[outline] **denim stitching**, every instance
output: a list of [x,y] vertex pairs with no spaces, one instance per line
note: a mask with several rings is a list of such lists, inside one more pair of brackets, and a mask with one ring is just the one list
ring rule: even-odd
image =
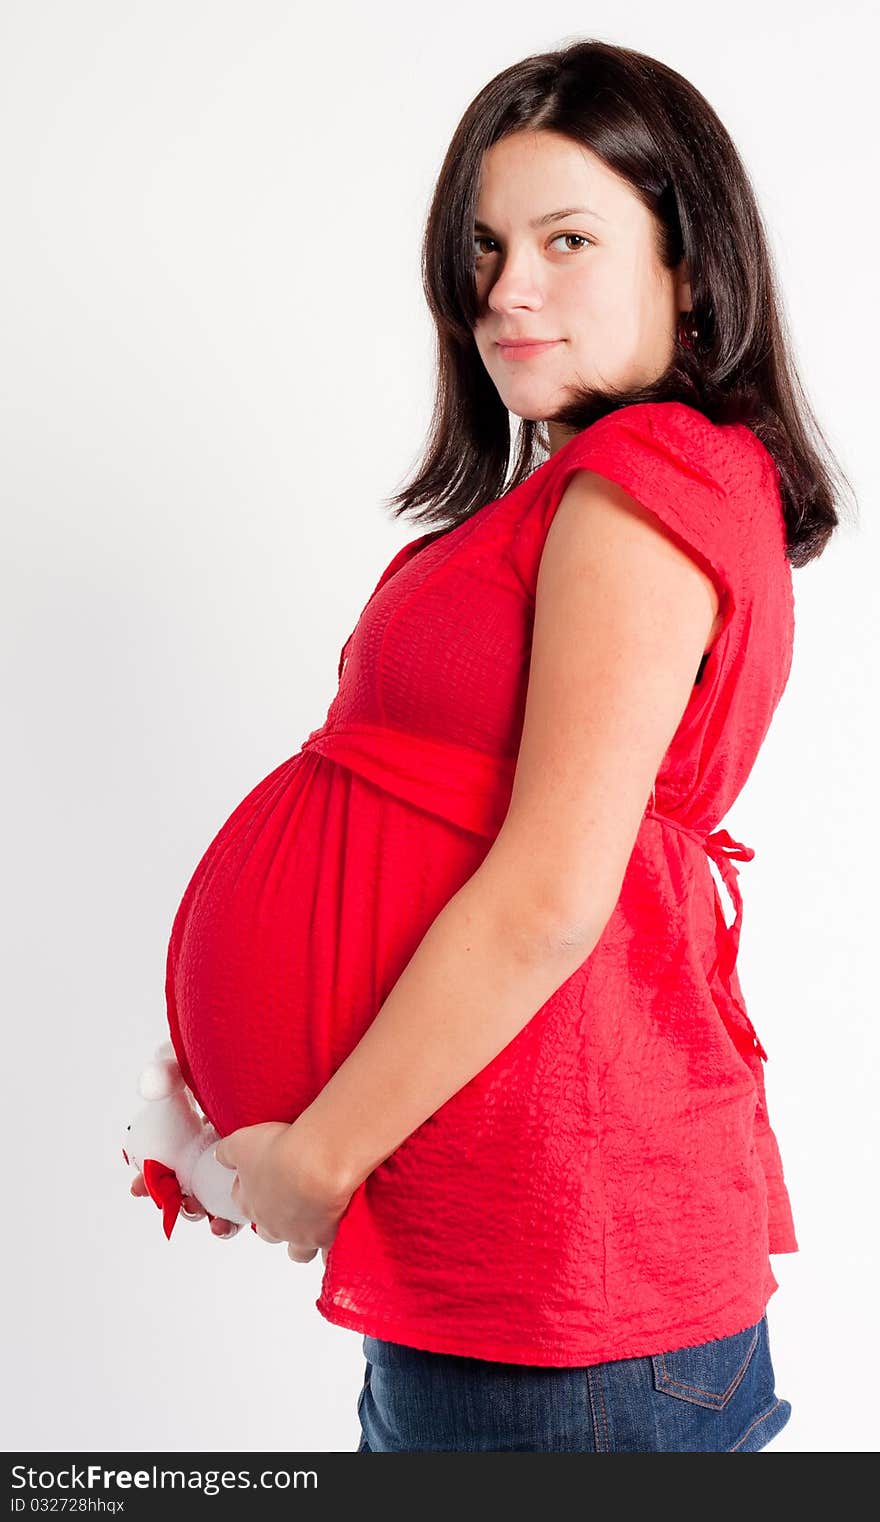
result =
[[604,1376],[600,1370],[598,1377],[601,1404],[602,1408],[603,1429],[605,1438],[604,1451],[609,1452],[611,1447],[610,1440],[610,1430],[607,1415],[605,1399],[604,1380]]
[[778,1397],[773,1407],[761,1416],[756,1418],[737,1443],[732,1448],[726,1451],[732,1452],[736,1451],[755,1428],[769,1419],[782,1403]]
[[659,1355],[658,1359],[663,1379],[671,1386],[684,1391],[689,1391],[696,1395],[705,1396],[713,1403],[725,1404],[734,1390],[744,1377],[747,1368],[758,1339],[758,1330],[756,1329],[748,1351],[739,1370],[727,1388],[719,1397],[718,1393],[676,1379],[667,1372],[665,1364],[665,1355]]
[[597,1452],[608,1452],[607,1433],[607,1415],[605,1407],[604,1392],[602,1385],[601,1371],[588,1367],[586,1371],[591,1409],[594,1439]]

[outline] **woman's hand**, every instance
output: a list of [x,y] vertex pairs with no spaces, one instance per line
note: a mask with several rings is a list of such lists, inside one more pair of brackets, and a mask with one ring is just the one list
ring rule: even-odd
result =
[[[181,1205],[181,1214],[184,1219],[195,1222],[205,1217],[207,1213],[199,1201],[192,1196],[183,1195]],[[232,1222],[220,1217],[214,1217],[211,1223],[212,1234],[221,1239],[233,1237],[242,1229],[240,1223]],[[142,1173],[137,1171],[130,1190],[131,1194],[137,1197],[150,1197]]]
[[272,1243],[288,1242],[288,1256],[295,1262],[309,1262],[320,1249],[325,1262],[339,1223],[352,1195],[326,1177],[306,1132],[294,1124],[272,1121],[237,1129],[215,1145],[214,1156],[222,1165],[237,1171],[231,1194],[237,1207],[254,1222],[258,1235]]

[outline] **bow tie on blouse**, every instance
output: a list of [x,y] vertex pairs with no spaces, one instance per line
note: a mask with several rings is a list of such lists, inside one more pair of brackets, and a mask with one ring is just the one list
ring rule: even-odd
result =
[[[305,751],[313,750],[339,763],[400,799],[478,835],[494,840],[506,815],[514,780],[515,760],[381,725],[358,723],[339,725],[328,723],[311,732],[300,748]],[[725,828],[706,834],[656,810],[654,789],[645,814],[695,840],[716,863],[735,908],[734,922],[727,926],[717,894],[715,904],[717,955],[708,977],[717,972],[731,1001],[738,1010],[745,1027],[726,1025],[737,1049],[746,1054],[756,1051],[764,1062],[768,1057],[732,984],[741,931],[742,901],[733,860],[751,861],[755,851],[734,840]]]
[[742,1017],[747,1030],[731,1029],[730,1033],[738,1049],[745,1054],[755,1050],[763,1061],[767,1061],[767,1054],[740,999],[735,994],[732,985],[732,975],[737,959],[742,919],[742,899],[738,883],[738,872],[733,860],[750,861],[754,856],[754,850],[737,841],[723,828],[710,833],[704,833],[664,814],[654,807],[652,789],[652,802],[646,810],[646,815],[690,837],[703,847],[716,863],[734,906],[735,916],[730,926],[726,924],[718,896],[715,902],[717,956],[709,973],[710,978],[717,970],[730,998]]

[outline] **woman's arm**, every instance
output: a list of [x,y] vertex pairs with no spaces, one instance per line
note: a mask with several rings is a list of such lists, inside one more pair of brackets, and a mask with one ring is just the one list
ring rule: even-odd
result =
[[548,531],[539,568],[527,701],[511,802],[503,827],[477,871],[438,914],[362,1039],[291,1129],[319,1157],[328,1177],[351,1192],[410,1134],[497,1055],[592,952],[616,903],[654,777],[684,712],[719,607],[715,583],[631,496],[593,472],[579,471],[567,486]]
[[[567,947],[549,931],[542,939],[531,921],[519,925],[495,904],[478,873],[457,892],[433,922],[363,1037],[295,1124],[301,1140],[311,1138],[323,1173],[348,1195],[420,1125],[499,1053],[593,949],[579,939]],[[592,944],[603,928],[597,925]]]

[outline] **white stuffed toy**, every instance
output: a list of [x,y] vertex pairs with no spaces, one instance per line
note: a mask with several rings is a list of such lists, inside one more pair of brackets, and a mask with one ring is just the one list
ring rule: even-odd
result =
[[182,1076],[171,1041],[165,1041],[156,1048],[154,1058],[141,1072],[138,1089],[145,1102],[128,1127],[122,1156],[142,1173],[148,1192],[162,1210],[165,1235],[169,1240],[185,1194],[196,1198],[211,1219],[217,1216],[242,1225],[251,1224],[233,1201],[231,1192],[237,1173],[215,1161],[213,1150],[220,1138],[214,1128],[200,1112]]

